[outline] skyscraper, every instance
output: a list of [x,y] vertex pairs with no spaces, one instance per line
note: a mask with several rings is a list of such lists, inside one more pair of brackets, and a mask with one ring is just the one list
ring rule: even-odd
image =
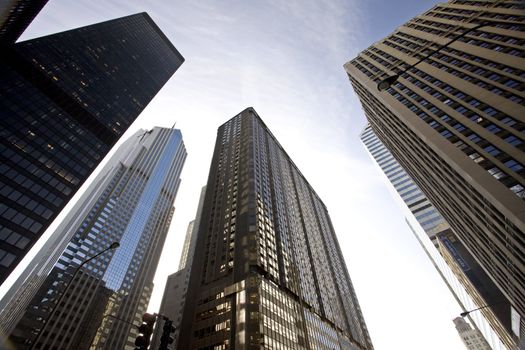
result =
[[10,0],[8,1],[4,1],[0,3],[0,45],[6,45],[14,43],[21,35],[48,1],[49,0]]
[[[204,202],[204,198],[206,187],[202,187],[196,217],[196,219],[190,222],[188,226],[181,254],[178,271],[168,276],[161,304],[159,313],[169,318],[176,329],[172,336],[176,343],[180,330],[185,301],[189,282],[191,267],[195,252],[197,233],[199,228],[201,215]],[[151,343],[151,349],[157,349],[160,345],[160,341],[165,320],[158,319],[155,328],[153,339]]]
[[[512,329],[515,337],[523,337],[525,330],[525,239],[525,185],[524,152],[525,108],[523,91],[525,67],[522,32],[525,20],[524,4],[519,1],[490,1],[453,0],[440,4],[396,29],[394,33],[374,44],[344,66],[373,130],[449,224],[461,242],[512,304],[510,309]],[[378,83],[389,77],[392,85],[384,91],[378,91]],[[424,60],[412,67],[420,59]],[[395,82],[395,74],[400,76]]]
[[248,108],[219,127],[200,223],[177,349],[322,349],[373,349],[326,207],[263,122],[252,108]]
[[[124,143],[95,180],[92,188],[83,195],[78,206],[72,210],[51,238],[62,253],[58,258],[48,256],[39,262],[33,277],[41,281],[38,288],[20,320],[9,336],[18,349],[25,349],[35,343],[34,348],[73,349],[120,349],[133,345],[138,330],[130,324],[138,323],[147,306],[153,287],[153,278],[174,210],[173,204],[180,182],[180,175],[186,154],[180,131],[157,127],[149,131],[140,131]],[[120,248],[108,252],[81,267],[84,261],[109,246],[113,242],[120,242]],[[57,305],[58,298],[62,295],[62,301]],[[33,281],[29,287],[35,289]]]
[[461,307],[463,311],[476,309],[488,304],[494,304],[493,309],[484,308],[477,312],[469,314],[470,318],[485,337],[493,350],[515,349],[517,345],[511,334],[510,323],[510,303],[481,268],[472,256],[458,240],[447,223],[393,156],[377,137],[368,124],[363,131],[360,137],[370,154],[386,177],[395,198],[398,199],[405,213],[407,223]]
[[183,58],[146,13],[142,13],[2,47],[0,59],[0,156],[0,282],[1,284],[38,239],[119,138],[182,63]]
[[473,329],[463,318],[457,316],[453,321],[458,332],[463,342],[468,350],[492,350],[478,330]]

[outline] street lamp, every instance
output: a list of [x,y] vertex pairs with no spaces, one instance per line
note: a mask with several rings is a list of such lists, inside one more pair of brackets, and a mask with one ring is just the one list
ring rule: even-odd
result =
[[378,90],[381,91],[387,90],[390,86],[396,82],[400,75],[396,74],[395,75],[389,76],[386,78],[380,81],[377,86]]
[[378,90],[381,91],[387,90],[390,86],[396,82],[399,76],[428,58],[459,39],[471,32],[481,28],[482,27],[489,26],[495,24],[502,23],[506,22],[482,22],[482,23],[468,29],[462,33],[456,36],[454,39],[432,51],[412,65],[410,65],[404,69],[398,74],[391,75],[384,79],[380,81],[377,85]]
[[114,242],[105,249],[85,260],[76,268],[71,279],[67,282],[66,286],[46,319],[45,322],[37,334],[36,338],[32,344],[30,350],[34,349],[35,345],[40,338],[49,321],[54,315],[57,307],[60,303],[68,290],[70,286],[72,281],[73,281],[80,270],[84,265],[103,254],[107,251],[116,249],[120,246],[120,242]]
[[507,302],[509,301],[505,300],[501,300],[501,301],[489,304],[484,305],[478,308],[467,311],[465,311],[461,313],[460,314],[461,317],[465,317],[471,313],[472,312],[487,308],[492,306]]
[[492,306],[490,305],[486,305],[482,306],[482,307],[467,311],[465,311],[461,313],[460,312],[460,316],[464,318],[465,317],[471,313],[472,312],[482,309]]

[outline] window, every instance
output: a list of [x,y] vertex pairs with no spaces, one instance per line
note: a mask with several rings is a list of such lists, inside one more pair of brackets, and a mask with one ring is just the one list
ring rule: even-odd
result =
[[516,172],[517,172],[523,169],[523,168],[522,164],[521,164],[516,161],[517,160],[511,159],[504,163],[508,168]]
[[514,88],[518,86],[519,84],[520,83],[512,79],[508,79],[510,80],[507,80],[504,84],[509,87],[512,88]]
[[464,125],[460,123],[458,123],[453,126],[453,127],[460,132],[466,129]]
[[449,130],[445,130],[440,133],[440,134],[446,138],[448,138],[452,136],[453,135]]
[[500,179],[506,176],[499,168],[495,167],[494,167],[490,169],[489,168],[488,172],[497,179]]
[[461,106],[457,106],[455,110],[460,113],[463,114],[468,111],[465,107]]
[[504,123],[504,124],[512,126],[512,125],[516,124],[516,122],[513,118],[506,116],[508,117],[506,117],[500,120]]
[[492,124],[487,125],[486,128],[486,129],[492,133],[494,133],[494,134],[502,130],[494,124],[490,123]]
[[473,133],[467,137],[475,143],[479,142],[480,140],[481,142],[481,138],[475,133]]
[[504,140],[508,143],[514,146],[517,146],[521,144],[523,142],[515,136],[513,135],[508,135]]
[[486,146],[484,149],[486,152],[494,156],[496,156],[502,152],[499,149],[492,145],[488,145],[490,146]]
[[9,267],[12,263],[15,260],[16,256],[1,249],[0,250],[0,265],[4,266],[5,267]]
[[490,107],[488,107],[484,109],[483,112],[489,115],[493,116],[497,114],[499,112],[494,109]]

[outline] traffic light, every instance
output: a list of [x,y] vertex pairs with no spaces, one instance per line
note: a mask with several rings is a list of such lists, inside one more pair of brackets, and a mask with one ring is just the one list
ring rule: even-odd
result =
[[151,336],[156,319],[156,315],[148,314],[150,313],[145,313],[142,317],[143,322],[138,328],[140,334],[137,337],[135,341],[136,350],[147,350],[149,345]]
[[172,338],[171,336],[171,332],[172,334],[175,330],[175,326],[174,328],[173,323],[170,319],[166,318],[165,317],[165,322],[163,328],[163,332],[160,341],[160,345],[158,350],[168,350],[168,346],[174,342],[173,336]]

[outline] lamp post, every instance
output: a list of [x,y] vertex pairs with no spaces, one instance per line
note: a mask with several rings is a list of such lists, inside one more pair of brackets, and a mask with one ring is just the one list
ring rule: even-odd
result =
[[474,309],[460,313],[460,316],[464,318],[465,317],[471,313],[472,312],[480,310],[492,306],[492,305],[488,304],[490,305],[485,305],[479,308]]
[[30,350],[34,349],[44,330],[48,324],[49,320],[55,315],[56,308],[60,303],[68,290],[70,286],[72,281],[73,281],[80,270],[84,265],[103,254],[109,250],[113,250],[118,248],[121,244],[118,242],[114,242],[105,249],[85,260],[76,268],[71,279],[67,282],[66,286],[56,302],[41,328],[37,334],[35,339],[30,348]]
[[465,317],[471,313],[472,312],[487,308],[492,306],[508,302],[507,300],[501,300],[501,301],[489,304],[484,305],[475,309],[465,311],[461,313],[460,314],[461,317]]
[[498,24],[507,23],[505,22],[483,22],[470,28],[469,28],[451,40],[447,43],[430,52],[420,59],[415,63],[409,66],[404,69],[398,74],[391,75],[387,77],[380,81],[377,85],[378,90],[381,91],[387,90],[393,84],[398,80],[399,76],[407,71],[411,68],[413,68],[423,61],[427,60],[430,57],[444,48],[455,42],[469,33],[483,27]]

